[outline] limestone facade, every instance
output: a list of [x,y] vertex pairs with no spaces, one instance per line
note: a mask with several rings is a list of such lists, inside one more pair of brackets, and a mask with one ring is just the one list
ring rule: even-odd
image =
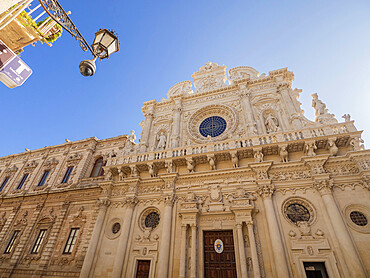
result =
[[[146,119],[141,123],[142,131],[138,143],[135,133],[102,140],[90,138],[0,158],[0,277],[85,277],[213,277],[208,274],[228,268],[221,263],[212,262],[212,258],[230,253],[230,277],[306,277],[316,264],[323,266],[328,277],[366,277],[370,271],[370,207],[369,203],[370,169],[370,151],[364,149],[361,132],[356,129],[348,114],[343,116],[344,121],[340,122],[331,114],[317,94],[313,95],[312,105],[316,112],[316,121],[309,121],[304,115],[298,100],[301,90],[292,88],[293,74],[285,68],[262,74],[250,67],[236,67],[226,72],[226,67],[208,62],[193,74],[194,82],[183,81],[170,88],[166,97],[159,102],[152,100],[144,103],[143,110]],[[212,233],[230,232],[231,242],[222,241],[208,250],[208,236]]]

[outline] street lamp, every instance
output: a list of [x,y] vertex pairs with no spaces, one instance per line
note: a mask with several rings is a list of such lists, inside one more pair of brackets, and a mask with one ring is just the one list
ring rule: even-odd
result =
[[81,62],[79,66],[80,72],[83,76],[92,76],[96,71],[96,67],[95,62],[97,58],[104,59],[109,57],[112,53],[118,52],[119,48],[119,44],[117,35],[112,31],[105,29],[101,29],[95,33],[95,38],[93,44],[90,46],[86,41],[72,21],[67,14],[63,9],[57,0],[38,0],[43,8],[48,14],[51,18],[59,24],[77,40],[78,40],[83,51],[91,50],[90,51],[94,57],[94,58],[90,60],[85,60]]

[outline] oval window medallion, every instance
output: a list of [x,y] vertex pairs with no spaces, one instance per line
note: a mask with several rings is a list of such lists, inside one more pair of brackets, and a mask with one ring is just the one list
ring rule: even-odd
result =
[[220,254],[221,253],[222,253],[224,249],[224,245],[221,239],[216,239],[214,243],[214,248],[216,252]]

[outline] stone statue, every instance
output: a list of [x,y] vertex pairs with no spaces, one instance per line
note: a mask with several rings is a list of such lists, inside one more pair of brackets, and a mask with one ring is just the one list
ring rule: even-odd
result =
[[315,114],[316,118],[315,121],[320,123],[323,124],[333,124],[337,123],[337,120],[335,119],[333,114],[330,114],[326,108],[326,106],[322,101],[318,99],[318,97],[317,93],[313,93],[315,94],[312,94],[313,99],[312,102],[312,106],[315,110]]
[[352,138],[350,142],[350,144],[352,147],[353,151],[357,151],[364,150],[364,145],[360,143],[364,143],[364,140],[362,138],[355,136],[357,137]]
[[277,132],[279,129],[279,124],[277,119],[270,113],[271,114],[268,114],[265,120],[265,125],[268,133]]
[[255,162],[263,162],[263,156],[264,156],[262,152],[263,151],[256,151],[254,154]]
[[317,147],[314,142],[309,142],[311,143],[307,143],[305,146],[305,149],[304,150],[307,156],[316,156],[315,149],[316,151]]
[[239,166],[239,161],[238,157],[236,153],[231,153],[231,159],[233,166],[233,168],[238,168]]
[[351,119],[349,118],[351,118],[350,114],[345,114],[341,117],[346,121],[344,122],[350,122]]
[[213,155],[209,155],[211,156],[207,156],[207,160],[208,160],[210,166],[210,170],[216,170],[216,168],[215,159]]
[[157,135],[158,144],[157,145],[156,150],[161,150],[165,149],[166,145],[167,139],[164,133],[165,132],[161,132],[160,135]]
[[335,143],[335,139],[329,139],[328,142],[328,146],[329,152],[331,156],[336,156],[338,152],[338,148]]
[[282,146],[280,149],[280,152],[279,152],[281,159],[282,162],[286,162],[290,161],[288,159],[288,152],[286,148],[286,146]]
[[127,140],[125,146],[125,148],[130,150],[133,149],[133,148],[136,143],[135,144],[136,137],[135,132],[136,131],[132,130],[130,131],[130,135],[127,136]]
[[188,158],[186,162],[187,164],[187,168],[189,172],[189,173],[193,173],[194,171],[195,166],[194,168],[194,162],[192,158]]
[[320,100],[319,101],[317,93],[313,93],[315,94],[312,94],[313,99],[312,102],[312,106],[315,110],[315,116],[317,117],[321,115],[323,115],[327,113],[326,105]]

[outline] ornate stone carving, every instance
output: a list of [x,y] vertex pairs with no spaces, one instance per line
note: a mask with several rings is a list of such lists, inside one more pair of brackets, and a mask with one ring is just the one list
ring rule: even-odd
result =
[[265,121],[264,122],[266,127],[267,133],[272,133],[276,132],[280,130],[279,123],[278,119],[274,116],[273,117],[272,113],[268,113],[265,117]]
[[282,162],[287,162],[289,161],[288,156],[289,155],[287,150],[287,146],[285,145],[284,145],[280,147],[279,154]]
[[336,156],[338,152],[338,148],[335,143],[336,139],[337,138],[331,138],[329,139],[328,140],[328,146],[329,152],[331,156]]
[[261,150],[258,150],[254,152],[254,156],[255,162],[263,162],[263,158],[264,156]]
[[167,136],[165,135],[163,131],[158,135],[157,136],[157,141],[156,150],[164,150],[166,147],[167,140]]
[[170,98],[176,96],[180,96],[193,93],[192,90],[192,85],[190,81],[184,81],[180,82],[171,87],[167,93],[167,98]]
[[205,65],[200,68],[198,72],[195,73],[191,76],[194,78],[194,85],[196,89],[196,93],[197,93],[214,90],[225,86],[226,76],[226,66],[220,66],[215,63],[207,62]]
[[310,141],[312,142],[306,142],[304,148],[304,153],[308,156],[316,156],[315,149],[316,151],[317,147],[314,141]]
[[345,114],[341,117],[346,121],[344,122],[350,122],[351,121],[351,117],[350,114]]
[[275,188],[273,184],[262,184],[257,186],[257,193],[264,198],[271,198],[275,190]]
[[237,153],[235,150],[234,152],[230,152],[232,164],[233,166],[233,168],[238,168],[239,166],[239,160],[237,154]]
[[207,155],[207,159],[209,163],[210,169],[211,170],[216,170],[215,156],[213,155]]
[[188,170],[190,174],[191,173],[195,172],[195,167],[194,162],[192,158],[188,158],[186,159],[187,167]]
[[327,108],[326,110],[326,106],[320,99],[319,101],[317,93],[313,93],[315,94],[312,94],[313,99],[312,102],[312,106],[315,110],[315,113],[316,117],[315,121],[320,123],[323,124],[334,124],[338,122],[334,117],[334,115],[329,113],[328,110]]
[[350,142],[350,146],[351,146],[353,151],[357,151],[364,150],[364,145],[361,143],[364,143],[364,141],[361,137],[357,136],[356,136],[352,138],[351,138]]
[[316,190],[320,192],[321,195],[327,194],[331,194],[334,183],[332,180],[317,180],[319,181],[315,181],[313,185]]

